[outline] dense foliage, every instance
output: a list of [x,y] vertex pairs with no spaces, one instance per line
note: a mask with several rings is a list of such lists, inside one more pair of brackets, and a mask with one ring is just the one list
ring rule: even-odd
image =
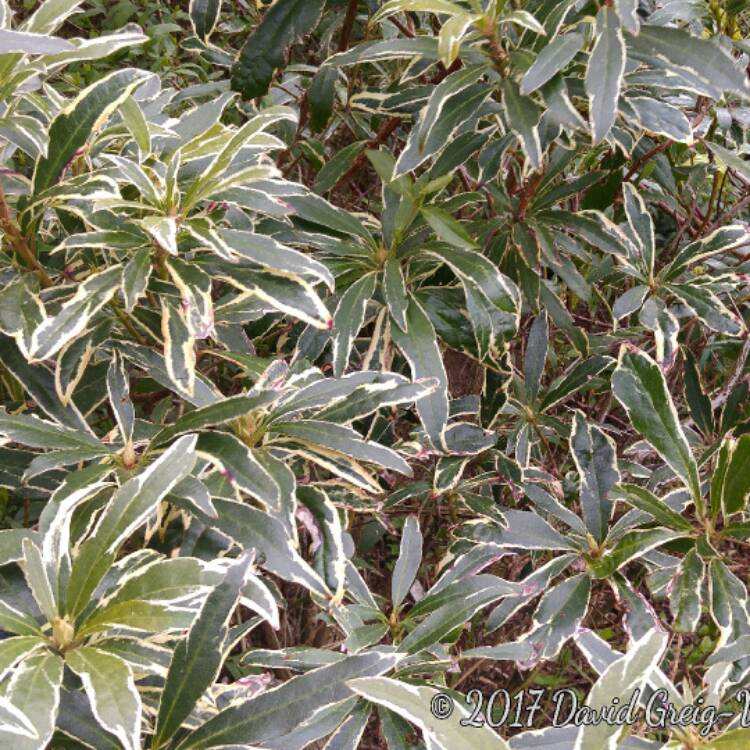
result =
[[[750,554],[749,262],[750,152],[750,33],[744,0],[281,0],[255,3],[47,0],[41,3],[0,1],[0,744],[3,748],[386,750],[603,750],[739,750],[750,747],[740,691],[750,687]],[[552,699],[537,688],[565,687],[594,708],[666,692],[673,705],[716,707],[730,716],[713,724],[649,726],[641,712],[631,725],[552,726]],[[493,728],[470,718],[480,688],[540,695],[537,708],[514,722],[496,701]],[[452,717],[439,722],[430,712],[438,690],[456,699]]]

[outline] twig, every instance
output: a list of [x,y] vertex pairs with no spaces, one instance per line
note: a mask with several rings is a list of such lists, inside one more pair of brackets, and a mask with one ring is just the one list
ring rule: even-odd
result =
[[40,263],[31,249],[11,216],[2,184],[0,184],[0,228],[4,231],[10,242],[12,249],[16,251],[29,269],[35,271],[39,277],[42,287],[47,288],[55,284]]
[[358,5],[358,0],[349,0],[343,24],[338,49],[340,53],[348,49],[351,39],[351,35],[356,17]]

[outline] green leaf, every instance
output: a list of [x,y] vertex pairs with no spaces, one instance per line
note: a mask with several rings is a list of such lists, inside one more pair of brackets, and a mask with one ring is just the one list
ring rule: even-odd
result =
[[274,433],[295,439],[308,445],[313,449],[317,446],[349,456],[354,459],[376,464],[408,476],[412,473],[408,463],[393,450],[374,442],[362,440],[356,431],[347,427],[317,420],[300,420],[293,422],[275,422],[272,428]]
[[746,510],[748,497],[750,493],[750,434],[743,434],[735,441],[731,441],[730,453],[723,480],[721,496],[723,513],[725,518],[737,512],[742,512]]
[[432,89],[427,104],[420,113],[419,122],[411,131],[406,144],[396,162],[393,175],[394,179],[413,170],[429,158],[441,152],[448,144],[459,127],[472,118],[485,99],[491,94],[491,87],[477,82],[485,69],[485,65],[471,65],[448,76]]
[[[634,691],[643,689],[652,672],[657,668],[667,643],[667,634],[660,630],[652,630],[631,645],[628,653],[620,657],[606,667],[592,688],[585,703],[594,710],[611,706],[615,698],[619,699],[620,705],[627,705]],[[581,750],[599,750],[614,745],[614,738],[621,732],[621,727],[613,724],[602,722],[597,724],[588,724],[581,728],[576,745]]]
[[403,527],[400,545],[399,556],[394,567],[391,583],[391,599],[394,608],[398,608],[404,600],[409,592],[415,579],[422,560],[422,551],[423,539],[416,516],[409,516],[406,520]]
[[172,303],[162,301],[161,330],[164,342],[164,360],[167,374],[177,391],[188,396],[193,395],[195,384],[195,367],[196,363],[195,340],[187,320],[182,310]]
[[128,374],[119,352],[115,352],[107,373],[107,387],[109,398],[118,426],[121,438],[125,443],[129,443],[132,439],[135,422],[135,412],[133,404],[130,398],[130,391]]
[[140,106],[133,96],[129,96],[120,106],[120,113],[143,155],[148,155],[151,151],[151,140],[148,122]]
[[433,206],[427,206],[420,209],[422,215],[441,240],[457,248],[468,250],[472,250],[476,248],[476,244],[470,237],[466,231],[459,222],[452,217],[448,212],[440,208]]
[[537,170],[541,168],[543,152],[540,140],[538,127],[541,114],[540,110],[531,98],[522,95],[517,84],[509,79],[502,83],[503,104],[510,128],[520,141],[523,151],[533,168]]
[[141,700],[134,681],[132,671],[125,661],[111,654],[89,646],[82,646],[66,653],[65,662],[81,679],[95,717],[101,726],[116,736],[127,750],[136,750],[140,747],[141,711]]
[[15,669],[5,694],[8,701],[30,721],[37,735],[34,739],[29,739],[18,734],[0,729],[0,744],[15,750],[39,750],[46,747],[51,740],[55,727],[58,710],[59,696],[63,675],[63,659],[56,654],[47,651],[42,654],[35,654],[23,660]]
[[524,359],[524,384],[529,402],[534,402],[540,387],[547,356],[549,341],[549,328],[546,313],[543,313],[535,318],[529,330]]
[[0,433],[11,440],[34,448],[53,449],[83,449],[98,450],[102,448],[101,443],[89,434],[85,432],[47,421],[33,415],[10,415],[0,409]]
[[322,579],[298,553],[293,540],[280,520],[251,506],[227,500],[215,499],[214,503],[218,513],[218,519],[211,519],[211,525],[234,540],[246,550],[255,549],[261,560],[260,565],[284,579],[301,585],[327,599],[330,593]]
[[663,25],[641,25],[639,34],[628,39],[629,52],[632,57],[675,76],[681,87],[716,100],[721,99],[725,91],[746,97],[749,88],[744,71],[740,69],[730,55],[714,40],[703,39],[682,29]]
[[585,81],[586,92],[589,100],[589,111],[594,145],[598,144],[607,136],[615,122],[618,110],[618,101],[626,62],[625,44],[618,19],[613,9],[605,5],[600,8],[596,21],[596,42],[588,63]]
[[713,431],[713,410],[710,399],[704,391],[694,355],[691,351],[687,350],[684,353],[684,368],[685,396],[693,419],[698,427],[705,436],[709,436]]
[[339,72],[334,66],[322,65],[313,77],[308,90],[308,103],[310,110],[310,127],[313,133],[321,132],[328,123],[333,113],[336,92],[335,85],[339,77]]
[[261,22],[252,32],[242,48],[238,59],[232,70],[232,87],[248,99],[263,96],[267,93],[275,69],[283,67],[286,48],[298,38],[313,31],[316,27],[324,6],[324,0],[278,0],[265,14]]
[[750,238],[750,234],[744,225],[733,224],[719,228],[706,237],[690,243],[680,250],[664,272],[664,278],[668,281],[675,280],[693,264],[719,254],[727,252],[747,244]]
[[598,427],[588,424],[583,413],[577,410],[574,415],[573,430],[571,436],[570,449],[580,477],[580,502],[585,524],[592,536],[599,542],[603,541],[607,534],[613,507],[610,491],[620,478],[616,458],[616,448],[613,440]]
[[[234,436],[227,433],[211,432],[203,432],[198,439],[195,449],[218,467],[230,484],[251,495],[264,504],[278,505],[280,497],[280,489],[275,481],[261,465],[250,449]],[[209,406],[207,409],[196,410],[194,422],[199,424],[209,415],[209,409],[213,419],[218,416],[218,409]],[[231,408],[237,405],[234,401],[227,406]]]
[[120,285],[122,270],[120,266],[115,266],[88,277],[83,283],[78,285],[74,295],[66,302],[55,316],[44,320],[33,333],[29,353],[31,361],[48,359],[69,341],[75,338],[84,331],[89,321],[109,300]]
[[399,650],[409,653],[416,653],[424,649],[429,649],[458,628],[466,626],[478,611],[490,604],[517,592],[513,584],[493,576],[483,576],[480,584],[457,599],[450,597],[433,611],[406,636],[399,646]]
[[645,488],[627,483],[620,483],[614,488],[612,493],[613,497],[624,500],[634,507],[652,515],[657,522],[677,531],[688,532],[692,531],[692,523],[673,510],[662,500]]
[[304,276],[309,276],[318,281],[324,282],[330,289],[334,289],[334,279],[326,266],[307,255],[284,245],[269,237],[257,233],[232,229],[222,229],[219,233],[221,238],[233,252],[243,258],[272,270]]
[[[47,646],[47,641],[40,635],[21,635],[23,636],[10,637],[4,638],[0,643],[0,675],[5,676],[8,670],[12,669],[17,663],[26,658],[38,650]],[[1,627],[5,628],[5,623],[2,621]]]
[[[35,619],[30,615],[11,606],[9,603],[0,601],[0,628],[10,632],[25,636],[37,636],[41,634],[41,630]],[[8,534],[7,531],[2,533]]]
[[77,556],[74,560],[67,593],[67,612],[77,616],[88,603],[91,593],[114,561],[114,555],[126,538],[145,522],[161,500],[174,486],[191,472],[196,458],[194,451],[196,436],[189,435],[179,439],[155,461],[139,474],[126,482],[112,497],[94,529],[81,545]]
[[190,734],[177,746],[177,750],[205,750],[218,746],[237,743],[262,743],[290,732],[321,708],[346,699],[353,695],[346,682],[359,677],[382,675],[397,665],[403,655],[373,651],[347,657],[335,663],[300,675],[237,705],[225,709]]
[[407,289],[400,262],[394,257],[389,257],[384,267],[383,274],[383,290],[392,320],[405,332],[407,326],[406,315],[408,303]]
[[424,310],[414,297],[410,296],[406,315],[407,331],[402,331],[397,327],[390,328],[393,339],[408,361],[413,379],[435,378],[439,386],[433,393],[422,398],[417,403],[417,412],[434,449],[442,450],[444,446],[443,435],[448,416],[447,377],[433,327]]
[[584,41],[583,34],[575,32],[559,36],[546,46],[542,50],[532,65],[523,76],[520,88],[520,93],[525,96],[533,92],[552,78],[569,64],[582,48]]
[[237,604],[248,568],[249,557],[245,555],[229,567],[223,579],[208,595],[186,638],[180,641],[175,649],[162,693],[153,741],[154,747],[158,747],[175,734],[192,710],[203,692],[213,684],[222,665],[224,654],[224,643],[227,636],[229,619]]
[[83,147],[91,137],[96,126],[100,128],[144,79],[145,73],[132,68],[119,69],[101,78],[80,92],[76,98],[61,110],[50,125],[48,155],[37,161],[33,177],[33,194],[37,196],[58,181],[65,167],[77,151]]
[[239,418],[261,410],[272,402],[276,396],[272,391],[263,391],[257,394],[232,396],[208,405],[187,412],[154,436],[151,441],[152,446],[160,446],[166,444],[175,437],[190,432],[199,432],[208,427],[221,425],[229,423]]
[[189,7],[189,13],[194,32],[198,38],[205,42],[208,38],[215,27],[221,12],[221,0],[191,0]]
[[128,312],[132,311],[140,298],[145,295],[152,268],[149,248],[142,248],[137,251],[124,267],[121,287],[125,303],[125,307]]
[[440,692],[432,687],[411,685],[398,680],[384,677],[366,677],[350,680],[349,685],[354,691],[368,700],[395,712],[419,728],[427,739],[429,747],[435,750],[454,750],[461,747],[469,747],[484,750],[509,750],[508,744],[486,724],[479,727],[460,723],[469,720],[470,711],[457,700],[444,694],[445,698],[453,703],[455,709],[447,720],[436,719],[431,708]]
[[364,322],[366,307],[375,290],[376,274],[370,273],[360,278],[349,287],[341,297],[334,313],[332,333],[333,349],[333,371],[334,377],[341,377],[348,365],[351,352],[356,338]]
[[156,634],[183,630],[190,626],[195,614],[192,609],[148,601],[129,600],[115,602],[94,611],[90,617],[81,621],[76,632],[78,637],[85,637],[115,628],[122,628]]
[[681,561],[671,585],[670,596],[670,609],[674,619],[673,628],[679,632],[694,632],[701,616],[701,589],[705,573],[705,566],[696,549],[692,547]]
[[21,27],[24,31],[45,34],[50,34],[62,25],[66,18],[76,11],[82,3],[82,0],[44,0],[29,18],[25,20]]
[[717,738],[710,741],[706,744],[700,745],[700,750],[743,750],[747,745],[750,740],[750,729],[746,728],[737,728],[726,732]]
[[612,549],[602,556],[591,560],[589,564],[589,571],[594,578],[605,578],[611,575],[629,561],[644,555],[651,550],[680,537],[688,536],[685,532],[678,532],[662,528],[637,530],[626,533],[615,545]]
[[[29,539],[24,539],[23,544],[24,556],[23,560],[25,576],[30,589],[38,605],[48,622],[53,623],[58,613],[58,606],[49,576],[48,570],[43,559],[41,550]],[[52,566],[57,564],[57,560],[53,560],[48,562]],[[56,568],[49,572],[57,573]]]
[[0,54],[15,53],[35,55],[57,53],[73,49],[73,45],[65,39],[49,36],[45,34],[39,34],[0,28]]
[[690,491],[697,508],[701,513],[703,506],[697,464],[683,431],[674,405],[663,375],[658,365],[646,354],[640,351],[628,352],[623,347],[617,367],[612,376],[613,393],[626,410],[635,429],[642,434],[663,459],[684,482]]

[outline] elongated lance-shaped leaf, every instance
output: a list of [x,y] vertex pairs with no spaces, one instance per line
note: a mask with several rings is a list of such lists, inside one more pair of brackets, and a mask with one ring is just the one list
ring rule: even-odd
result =
[[67,612],[76,616],[88,603],[91,593],[112,564],[117,550],[127,537],[146,521],[162,499],[175,485],[190,474],[196,460],[195,449],[196,436],[188,435],[179,439],[143,472],[129,480],[113,495],[95,528],[81,546],[78,554],[73,563],[67,594]]
[[58,314],[42,322],[33,334],[29,353],[31,360],[43,360],[49,358],[69,341],[79,335],[85,328],[90,318],[107,303],[119,286],[121,279],[122,270],[120,266],[116,266],[93,275],[79,285],[73,297],[66,302]]
[[151,441],[151,446],[161,446],[179,435],[203,430],[208,427],[225,424],[268,406],[276,398],[276,394],[270,391],[262,391],[256,394],[233,396],[186,413],[172,424],[160,431]]
[[484,607],[517,592],[517,587],[503,579],[492,576],[483,576],[481,582],[471,587],[467,593],[457,599],[449,598],[413,629],[399,645],[399,650],[408,653],[415,653],[432,647],[457,629],[469,623],[475,614]]
[[459,247],[430,248],[427,252],[445,262],[460,279],[470,281],[487,299],[498,310],[507,314],[503,333],[508,339],[516,332],[518,324],[518,315],[520,308],[520,293],[513,281],[506,276],[487,258],[479,252]]
[[51,450],[56,449],[86,449],[97,450],[102,448],[101,443],[88,433],[58,424],[47,421],[33,415],[8,415],[4,410],[0,410],[0,433],[13,441],[31,447]]
[[328,599],[331,595],[325,583],[321,578],[300,555],[290,534],[281,521],[266,513],[248,505],[221,499],[215,499],[214,503],[218,513],[218,519],[210,519],[211,525],[234,540],[247,550],[254,549],[258,552],[258,564],[284,579],[301,585],[313,592]]
[[132,438],[135,421],[135,413],[133,404],[130,398],[130,391],[128,373],[123,360],[119,352],[115,351],[114,355],[107,373],[107,387],[109,398],[123,442],[129,443]]
[[532,65],[524,75],[521,82],[520,93],[525,96],[531,93],[546,83],[569,64],[582,48],[584,40],[583,34],[574,32],[560,36],[544,47]]
[[42,631],[36,621],[32,616],[13,607],[8,602],[0,602],[0,627],[4,630],[24,636],[40,636]]
[[604,5],[598,11],[596,23],[596,42],[588,63],[585,81],[586,90],[589,100],[590,118],[594,145],[601,142],[609,132],[614,124],[618,110],[617,104],[622,82],[626,59],[625,44],[617,15],[611,7]]
[[410,297],[407,312],[407,331],[402,331],[396,326],[390,327],[393,339],[408,361],[413,379],[428,378],[436,378],[438,386],[434,393],[419,399],[416,408],[428,438],[436,450],[442,450],[444,446],[443,435],[448,416],[447,376],[432,324],[420,304],[414,297]]
[[633,425],[646,439],[673,470],[686,483],[698,511],[702,513],[703,505],[697,464],[679,421],[678,415],[660,368],[648,355],[641,351],[629,352],[622,348],[618,365],[612,376],[613,393],[626,410]]
[[221,0],[191,0],[189,7],[189,13],[194,32],[199,39],[205,42],[213,30],[218,20],[221,9]]
[[[554,586],[544,594],[534,614],[532,629],[520,639],[520,643],[529,646],[529,655],[525,663],[532,665],[543,659],[551,659],[558,655],[566,641],[575,634],[587,612],[591,590],[591,578],[585,573],[568,578]],[[493,647],[471,649],[472,656],[486,656],[493,658]]]
[[25,576],[30,589],[41,611],[50,623],[54,622],[58,612],[58,605],[50,578],[40,549],[29,539],[24,539],[23,544],[24,560],[23,558]]
[[357,432],[349,427],[316,420],[299,420],[295,422],[275,422],[271,429],[277,435],[290,437],[303,442],[314,450],[316,445],[341,453],[355,459],[380,465],[408,476],[413,473],[407,462],[391,449],[373,442],[362,440]]
[[63,170],[78,150],[86,144],[96,127],[101,127],[111,115],[144,79],[145,72],[130,68],[117,70],[98,80],[85,89],[57,115],[50,126],[48,156],[40,158],[36,165],[33,178],[33,194],[38,195],[58,181]]
[[527,395],[530,402],[534,401],[539,390],[547,357],[549,342],[549,326],[545,312],[535,318],[531,326],[527,340],[524,359],[524,383]]
[[405,280],[400,262],[395,257],[390,257],[386,262],[383,272],[383,290],[392,320],[404,331],[406,330],[406,314],[408,299]]
[[724,92],[731,92],[746,97],[749,88],[744,72],[722,46],[713,40],[703,39],[684,30],[668,26],[642,25],[638,36],[628,38],[629,53],[631,57],[674,75],[680,87],[716,100],[721,99]]
[[510,128],[518,138],[524,153],[533,169],[540,169],[542,162],[542,149],[538,129],[541,111],[532,99],[521,94],[518,86],[514,81],[505,80],[502,87],[503,97],[503,104]]
[[[471,713],[462,703],[446,693],[442,694],[442,705],[439,691],[432,687],[411,685],[395,679],[383,677],[366,677],[352,680],[348,683],[353,690],[368,700],[393,711],[421,729],[430,750],[454,750],[461,747],[470,747],[479,750],[509,750],[508,744],[486,724],[479,726],[468,724]],[[448,718],[436,718],[434,710],[444,704],[446,700],[452,702],[454,710],[448,714]]]
[[254,497],[263,503],[273,507],[280,503],[280,488],[274,480],[256,459],[252,450],[231,434],[215,432],[205,432],[199,435],[196,449],[218,467],[229,483]]
[[124,267],[121,288],[125,303],[125,308],[128,312],[132,311],[140,298],[145,294],[152,269],[149,248],[140,248],[132,257]]
[[571,450],[580,478],[580,501],[585,523],[589,531],[598,542],[603,541],[607,534],[613,506],[609,493],[620,478],[616,460],[616,450],[614,441],[599,428],[588,424],[582,412],[576,410],[571,438]]
[[73,49],[73,45],[65,39],[41,34],[9,30],[0,28],[0,54],[15,53],[35,55],[57,53]]
[[172,280],[179,290],[181,298],[181,307],[185,315],[190,331],[196,339],[204,339],[215,333],[214,324],[214,313],[212,297],[212,281],[210,276],[204,272],[193,263],[189,263],[178,258],[171,258],[166,263],[166,267]]
[[677,531],[692,531],[692,525],[688,520],[672,509],[661,499],[656,496],[647,489],[630,483],[620,483],[612,490],[612,496],[624,500],[635,507],[653,516],[657,522]]
[[458,128],[472,117],[481,104],[491,94],[491,87],[477,82],[486,69],[486,65],[472,65],[450,75],[433,88],[426,106],[420,112],[418,124],[412,129],[406,144],[394,167],[394,179],[413,170],[429,158],[442,150],[450,141],[452,135]]
[[219,232],[221,238],[231,252],[241,257],[270,269],[312,277],[325,283],[330,289],[334,289],[334,279],[327,267],[310,256],[285,245],[269,237],[252,232],[233,229],[223,229]]
[[406,597],[414,582],[422,560],[422,536],[417,518],[409,515],[404,524],[401,539],[399,556],[394,567],[391,586],[391,598],[394,609],[399,607]]
[[366,307],[375,290],[376,274],[371,273],[359,279],[346,290],[340,299],[333,317],[332,339],[333,343],[333,369],[335,377],[341,377],[348,365],[354,342],[364,322]]
[[318,529],[318,538],[315,538],[313,547],[316,555],[315,568],[333,593],[333,603],[337,605],[342,601],[344,593],[347,559],[344,547],[343,529],[338,508],[320,488],[308,486],[297,488],[297,497],[313,517]]
[[125,661],[114,655],[90,646],[82,646],[68,652],[65,657],[66,665],[80,677],[95,717],[100,725],[115,735],[127,750],[138,750],[141,746],[140,738],[141,720],[141,700],[135,684],[131,668]]
[[238,602],[251,558],[251,553],[246,553],[228,568],[223,579],[208,595],[186,638],[180,641],[175,649],[162,693],[153,744],[157,748],[173,736],[190,713],[205,690],[213,684],[221,667],[224,655],[224,644],[228,631],[229,620]]
[[44,653],[34,654],[22,661],[15,669],[9,683],[5,696],[12,706],[28,719],[33,726],[35,737],[29,738],[18,733],[0,728],[0,745],[16,750],[40,750],[47,747],[55,729],[63,671],[63,659],[56,654],[47,651]]
[[627,217],[628,225],[635,242],[640,248],[643,261],[643,270],[648,279],[653,274],[655,255],[655,239],[653,221],[641,195],[631,183],[623,183],[623,201]]
[[664,278],[669,281],[674,280],[692,264],[750,243],[750,233],[745,225],[734,224],[719,228],[706,237],[690,243],[680,250],[664,272]]
[[178,392],[189,396],[193,394],[195,386],[195,367],[196,363],[195,346],[195,338],[182,311],[172,304],[167,302],[162,302],[161,330],[164,341],[164,360],[167,374]]
[[681,561],[670,588],[670,609],[674,619],[673,628],[679,632],[694,632],[701,616],[701,590],[705,573],[705,564],[694,547],[685,556]]
[[248,38],[240,53],[238,60],[232,70],[232,88],[248,98],[266,95],[275,69],[283,66],[285,49],[298,37],[313,31],[319,20],[324,4],[324,0],[280,0],[267,11],[261,22]]
[[[660,630],[652,630],[632,644],[628,652],[607,667],[592,688],[585,703],[593,709],[603,708],[612,705],[614,698],[618,698],[621,705],[627,705],[634,691],[643,688],[650,675],[658,666],[668,641],[667,634]],[[575,741],[574,750],[614,750],[617,745],[621,727],[614,724],[602,722],[581,727]]]
[[289,732],[319,709],[350,697],[353,693],[346,683],[358,677],[377,676],[393,669],[404,655],[373,651],[350,656],[333,664],[319,668],[293,678],[275,689],[267,691],[238,705],[225,709],[189,735],[177,746],[177,750],[206,750],[220,745],[258,743],[278,737]]

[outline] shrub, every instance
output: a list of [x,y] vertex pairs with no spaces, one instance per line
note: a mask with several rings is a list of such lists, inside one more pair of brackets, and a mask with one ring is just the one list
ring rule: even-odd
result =
[[[418,0],[283,0],[251,7],[192,0],[188,13],[171,5],[50,0],[16,9],[0,0],[0,480],[4,529],[0,533],[0,736],[3,747],[186,750],[217,748],[512,748],[742,748],[750,737],[741,717],[749,667],[748,559],[750,471],[747,303],[750,168],[745,160],[749,94],[745,2]],[[552,725],[552,697],[538,687],[565,687],[593,709],[633,700],[644,706],[660,688],[674,706],[711,705],[735,718],[651,727],[642,712],[632,724]],[[510,712],[511,695],[526,688],[534,703]],[[478,690],[506,689],[487,713]],[[448,699],[455,712],[441,722],[434,713]]]

